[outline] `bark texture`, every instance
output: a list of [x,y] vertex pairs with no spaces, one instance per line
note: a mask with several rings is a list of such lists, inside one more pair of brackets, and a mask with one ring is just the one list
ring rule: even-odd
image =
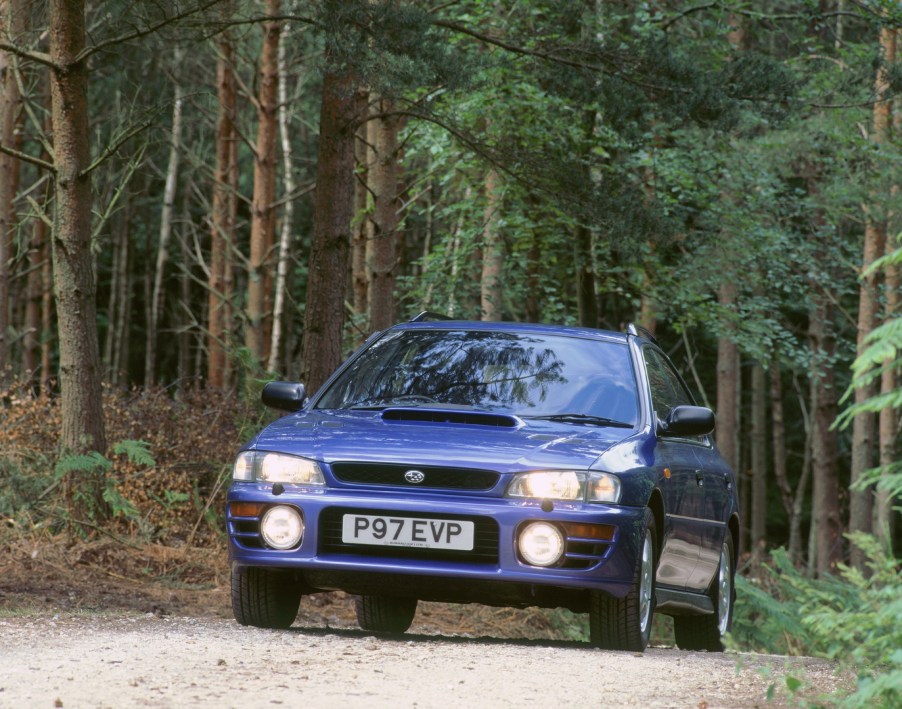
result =
[[354,205],[354,176],[356,93],[355,77],[350,69],[332,67],[324,73],[317,165],[317,184],[314,205],[314,224],[308,272],[302,362],[303,379],[312,395],[342,361],[342,337],[345,318],[345,298],[348,276],[350,245],[350,229]]
[[381,97],[376,104],[376,116],[368,122],[368,135],[374,158],[368,168],[368,182],[374,205],[370,226],[367,254],[369,327],[371,331],[382,330],[395,323],[394,292],[400,203],[398,194],[399,190],[398,134],[400,127],[400,117],[392,114],[394,106],[392,101]]
[[[245,333],[245,344],[256,362],[265,362],[267,344],[265,320],[270,317],[267,306],[267,276],[271,268],[271,254],[275,239],[275,202],[278,127],[277,122],[278,100],[278,56],[281,26],[279,22],[274,20],[263,23],[264,38],[261,55],[257,111],[258,129],[254,165],[254,187],[252,205],[250,249],[247,294],[247,317]],[[280,0],[266,0],[266,14],[272,18],[280,14]]]
[[[13,239],[17,221],[15,201],[19,178],[19,160],[0,152],[0,382],[5,378],[10,344],[7,339],[11,308],[10,297],[11,264],[13,253]],[[21,143],[20,119],[22,107],[22,99],[16,74],[18,61],[14,55],[0,51],[0,144],[18,150]],[[13,43],[22,38],[24,30],[24,0],[0,0],[0,34],[4,39],[8,36]]]
[[481,302],[481,319],[485,321],[501,321],[503,316],[503,285],[502,281],[504,257],[504,247],[499,225],[499,212],[501,201],[501,179],[496,169],[492,166],[486,175],[485,182],[486,208],[485,207],[482,249]]
[[[165,181],[158,246],[154,276],[150,316],[146,336],[145,365],[145,385],[152,385],[155,380],[157,335],[162,311],[165,305],[164,277],[169,257],[169,245],[171,240],[172,226],[180,157],[181,144],[183,90],[177,78],[175,82],[170,137],[170,150]],[[181,62],[181,51],[176,50],[176,66]]]
[[234,185],[235,169],[233,163],[235,152],[236,131],[234,123],[236,96],[236,85],[233,69],[233,48],[229,34],[225,32],[220,36],[217,69],[217,85],[218,105],[215,179],[212,208],[210,274],[208,284],[208,337],[207,348],[208,384],[212,387],[222,388],[228,385],[228,368],[227,353],[229,345],[231,322],[231,257],[230,253],[234,227],[235,194]]
[[[76,0],[51,0],[50,5],[50,55],[55,67],[51,72],[51,89],[56,175],[56,218],[53,239],[53,266],[59,334],[61,400],[61,447],[64,452],[107,451],[101,396],[101,364],[98,341],[94,278],[90,246],[92,194],[88,168],[90,164],[87,62],[78,58],[85,45],[84,3]],[[68,472],[63,480],[70,519],[75,524],[103,517],[107,509],[102,497],[104,480],[102,470]]]
[[[865,206],[865,232],[862,257],[857,326],[857,352],[863,351],[867,335],[876,327],[879,307],[878,272],[867,272],[874,260],[883,254],[886,235],[886,222],[880,206],[886,195],[878,193],[873,195],[870,205]],[[852,427],[851,474],[853,486],[866,471],[874,467],[878,439],[877,432],[877,415],[863,411],[854,417]],[[872,532],[873,488],[869,487],[862,490],[850,489],[849,532]],[[889,27],[881,27],[879,39],[883,54],[884,63],[878,68],[874,89],[878,96],[883,96],[889,88],[887,66],[895,61],[895,31]],[[873,141],[879,145],[889,142],[891,125],[891,101],[876,101],[873,110]],[[860,404],[877,393],[877,383],[855,389],[855,403]],[[860,569],[865,569],[865,555],[854,545],[850,554],[852,565]]]

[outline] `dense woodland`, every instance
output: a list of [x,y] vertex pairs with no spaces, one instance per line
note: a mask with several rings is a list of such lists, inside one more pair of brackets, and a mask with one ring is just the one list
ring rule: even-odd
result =
[[[896,56],[902,7],[887,0],[783,0],[706,2],[410,0],[211,0],[110,2],[0,0],[0,373],[9,392],[0,424],[26,391],[58,411],[61,454],[96,452],[100,461],[113,446],[101,406],[103,391],[164,387],[173,400],[197,390],[247,392],[249,383],[272,377],[301,379],[312,391],[368,334],[426,309],[464,318],[553,322],[619,329],[632,320],[656,333],[702,401],[717,410],[717,445],[742,477],[745,551],[755,560],[767,549],[785,545],[794,564],[821,574],[865,559],[843,534],[862,530],[892,540],[898,412],[900,145],[902,74]],[[70,513],[109,514],[108,467],[63,473]],[[223,459],[241,442],[220,441]]]

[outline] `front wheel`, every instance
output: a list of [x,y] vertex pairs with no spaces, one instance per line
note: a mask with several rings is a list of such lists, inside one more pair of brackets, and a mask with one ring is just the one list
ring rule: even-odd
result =
[[678,616],[674,618],[674,628],[676,644],[682,649],[691,650],[723,651],[723,637],[731,628],[733,617],[734,583],[734,547],[731,533],[727,531],[721,550],[718,572],[709,591],[716,613],[703,616]]
[[273,629],[285,629],[291,626],[297,615],[304,586],[298,582],[290,572],[262,567],[247,567],[233,564],[231,570],[231,598],[233,613],[237,622],[243,625]]
[[645,528],[635,569],[633,584],[625,598],[615,598],[593,590],[590,600],[589,620],[591,645],[603,649],[643,652],[649,640],[654,612],[654,600],[657,545],[655,519],[650,509],[645,510]]
[[359,626],[364,630],[380,633],[399,634],[406,632],[412,624],[418,603],[417,599],[383,596],[375,596],[363,595],[355,598],[355,610]]

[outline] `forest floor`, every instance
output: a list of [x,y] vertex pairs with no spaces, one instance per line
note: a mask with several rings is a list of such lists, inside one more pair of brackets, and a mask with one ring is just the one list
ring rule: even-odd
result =
[[[83,613],[108,612],[149,613],[158,617],[177,616],[231,618],[229,567],[225,550],[206,548],[181,548],[108,540],[69,544],[60,539],[43,540],[21,539],[0,541],[0,614],[41,614],[45,612]],[[559,619],[540,609],[502,609],[471,605],[421,603],[417,618],[428,618],[440,630],[505,638],[573,640],[574,627],[560,627]],[[346,627],[356,625],[353,600],[343,592],[315,594],[302,600],[298,622],[326,627]]]
[[[306,596],[292,631],[265,631],[239,626],[231,618],[228,565],[225,550],[140,544],[124,540],[105,540],[67,544],[62,539],[0,538],[0,628],[14,672],[0,680],[0,706],[224,706],[271,706],[306,698],[321,706],[346,707],[349,700],[360,706],[512,706],[556,704],[560,706],[726,707],[788,707],[805,700],[818,702],[851,689],[850,678],[826,660],[737,653],[691,653],[672,648],[663,623],[656,624],[650,648],[645,654],[594,651],[578,639],[583,618],[539,609],[500,609],[483,606],[421,603],[411,632],[402,637],[378,638],[357,629],[352,599],[340,592]],[[549,681],[546,671],[564,662],[569,677],[597,677],[603,694],[587,695],[576,685]],[[265,658],[266,671],[248,657]],[[795,693],[786,690],[790,681],[802,687]]]

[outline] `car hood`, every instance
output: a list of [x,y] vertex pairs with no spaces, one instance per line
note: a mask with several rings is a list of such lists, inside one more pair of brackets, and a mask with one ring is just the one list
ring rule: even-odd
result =
[[[415,409],[388,409],[384,411],[319,411],[301,412],[281,418],[263,430],[246,448],[276,451],[310,458],[330,464],[339,461],[396,462],[420,465],[447,465],[493,469],[502,473],[541,468],[591,468],[602,454],[612,446],[635,434],[635,429],[520,419],[476,412],[470,417],[459,412],[419,408]],[[444,412],[450,420],[442,420]]]

